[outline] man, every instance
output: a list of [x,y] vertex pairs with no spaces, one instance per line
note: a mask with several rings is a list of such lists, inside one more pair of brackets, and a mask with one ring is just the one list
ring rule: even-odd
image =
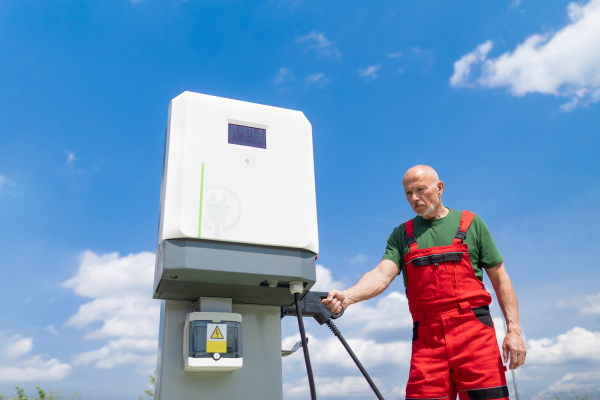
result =
[[484,269],[492,283],[507,324],[507,332],[502,346],[504,363],[508,362],[510,353],[510,369],[517,368],[524,363],[526,354],[519,321],[517,298],[499,253],[483,220],[468,211],[461,212],[444,207],[441,200],[444,186],[431,166],[418,165],[408,170],[403,179],[405,195],[417,217],[395,228],[388,241],[385,254],[377,267],[363,276],[356,285],[343,291],[332,290],[323,302],[334,314],[357,302],[372,298],[383,292],[401,271],[403,275],[410,311],[414,320],[411,364],[405,399],[456,399],[458,393],[461,399],[508,399],[505,373],[488,307],[491,297],[482,283]]

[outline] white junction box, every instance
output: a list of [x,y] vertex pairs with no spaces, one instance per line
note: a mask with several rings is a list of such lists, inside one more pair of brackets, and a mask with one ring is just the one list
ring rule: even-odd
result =
[[165,158],[161,196],[158,244],[168,239],[188,238],[302,249],[318,254],[318,237],[311,125],[302,112],[189,92],[185,92],[171,101],[166,137]]
[[234,313],[208,312],[194,312],[187,315],[184,327],[183,348],[184,370],[190,372],[213,371],[229,371],[240,369],[243,365],[242,342],[242,315]]

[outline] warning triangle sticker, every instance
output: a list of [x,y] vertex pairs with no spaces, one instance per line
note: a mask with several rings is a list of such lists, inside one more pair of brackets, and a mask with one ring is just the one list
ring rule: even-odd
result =
[[218,326],[217,325],[210,338],[211,339],[224,339],[224,338]]

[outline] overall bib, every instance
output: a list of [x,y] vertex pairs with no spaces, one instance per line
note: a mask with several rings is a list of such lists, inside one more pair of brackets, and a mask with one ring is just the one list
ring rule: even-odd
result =
[[413,219],[405,223],[406,236],[410,249],[404,257],[408,279],[407,296],[414,323],[412,353],[409,378],[406,389],[406,399],[456,399],[458,393],[461,400],[472,399],[509,399],[505,375],[506,367],[503,366],[488,305],[492,302],[491,297],[480,280],[475,275],[468,253],[468,245],[463,243],[475,214],[463,210],[459,229],[451,245],[419,249],[414,233]]

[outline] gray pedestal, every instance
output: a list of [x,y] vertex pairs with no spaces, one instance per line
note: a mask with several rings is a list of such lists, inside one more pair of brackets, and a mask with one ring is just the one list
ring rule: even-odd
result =
[[282,385],[280,306],[233,304],[232,312],[242,314],[242,324],[243,368],[229,372],[184,372],[183,367],[183,331],[186,314],[192,311],[190,302],[175,300],[163,300],[161,312],[161,322],[156,392],[156,400],[183,400],[200,399],[204,400],[259,399],[279,400],[283,398]]

